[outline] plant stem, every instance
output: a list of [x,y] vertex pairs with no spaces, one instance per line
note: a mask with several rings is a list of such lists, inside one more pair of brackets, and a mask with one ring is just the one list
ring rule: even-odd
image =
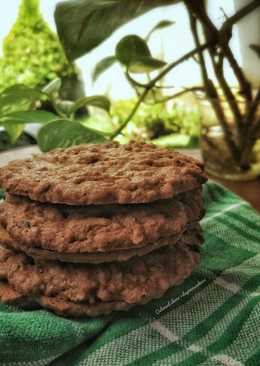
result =
[[226,97],[226,101],[227,101],[234,116],[234,120],[237,125],[237,128],[240,133],[242,132],[242,128],[243,118],[242,116],[239,108],[234,95],[231,90],[231,89],[226,80],[224,75],[223,64],[223,60],[220,59],[219,62],[216,62],[215,55],[213,50],[209,50],[210,53],[214,70],[220,85]]
[[55,97],[47,95],[48,94],[45,94],[52,105],[53,108],[55,112],[56,112],[58,116],[62,118],[67,118],[65,119],[69,118],[59,107],[56,102]]
[[194,92],[198,91],[202,92],[206,90],[205,89],[204,87],[192,87],[190,88],[185,88],[185,89],[178,92],[172,95],[169,95],[164,98],[163,98],[159,100],[155,100],[153,104],[157,104],[164,103],[170,100],[174,99],[183,95],[190,92]]
[[234,24],[241,19],[258,7],[260,6],[259,0],[254,0],[249,4],[241,9],[235,14],[225,22],[221,30],[219,32],[207,15],[204,9],[204,0],[185,0],[186,3],[189,4],[191,11],[193,11],[208,31],[210,35],[211,39],[215,40],[215,44],[219,44],[225,56],[230,64],[239,83],[241,93],[245,98],[247,106],[248,107],[252,99],[252,92],[250,84],[244,75],[236,59],[235,59],[228,43],[232,35],[231,31]]
[[241,163],[242,166],[247,166],[249,163],[250,153],[253,148],[253,147],[258,136],[258,130],[260,130],[260,119],[257,115],[257,111],[260,106],[260,89],[259,87],[255,97],[255,98],[252,103],[251,107],[245,118],[246,122],[249,127],[246,132],[248,133],[245,137],[243,148],[242,150]]
[[177,87],[175,85],[169,86],[171,85],[155,85],[154,87],[158,89],[173,89]]
[[[202,77],[205,87],[206,94],[213,109],[222,128],[224,135],[225,142],[229,149],[235,161],[238,161],[239,155],[237,147],[233,139],[233,135],[228,123],[226,116],[222,108],[220,99],[217,91],[211,79],[209,79],[205,61],[204,56],[202,50],[198,54]],[[194,41],[197,47],[200,47],[200,42],[197,27],[197,18],[193,14],[191,10],[189,1],[185,1],[186,6],[189,14],[191,31],[193,35]]]
[[120,134],[123,129],[125,128],[128,123],[133,117],[141,104],[144,100],[148,93],[150,89],[146,88],[140,96],[137,102],[132,110],[126,119],[118,128],[115,132],[110,135],[111,139],[113,139]]
[[241,167],[246,169],[249,167],[250,163],[250,155],[254,146],[256,140],[256,136],[258,132],[260,129],[260,118],[257,120],[256,120],[253,126],[247,132],[245,144],[243,147],[242,155],[241,156],[240,163]]
[[[128,81],[130,85],[131,85],[135,92],[137,97],[139,98],[141,94],[141,92],[139,92],[138,88],[142,87],[141,86],[137,84],[139,83],[135,81],[135,80],[131,78],[131,77],[127,70],[125,73],[126,78]],[[144,85],[143,87],[145,87]]]
[[195,48],[178,59],[178,60],[171,63],[162,70],[149,84],[152,84],[152,88],[156,83],[156,82],[160,80],[162,78],[170,71],[178,65],[199,52],[200,52],[206,49],[211,45],[211,41],[203,44],[198,47]]
[[220,32],[220,35],[223,34],[227,33],[233,26],[235,24],[247,15],[260,6],[260,4],[259,0],[254,0],[239,10],[233,15],[226,20],[223,24],[219,32]]
[[[239,83],[241,93],[244,97],[246,104],[248,114],[252,105],[252,89],[250,84],[244,75],[239,65],[233,55],[228,43],[232,35],[232,28],[234,24],[258,7],[260,6],[260,0],[254,0],[225,21],[219,32],[208,16],[204,8],[204,0],[184,0],[186,6],[190,14],[191,25],[196,45],[196,48],[187,53],[177,60],[171,63],[167,66],[154,78],[148,84],[142,84],[137,82],[128,75],[130,81],[137,87],[143,87],[144,91],[140,95],[138,100],[134,107],[126,119],[111,136],[113,140],[126,126],[131,119],[135,114],[141,104],[145,99],[150,90],[155,87],[157,82],[163,78],[166,74],[178,65],[188,59],[198,54],[203,79],[209,99],[223,130],[226,143],[235,161],[239,162],[240,158],[240,151],[236,144],[229,124],[222,108],[219,95],[212,81],[208,78],[206,66],[203,54],[203,51],[209,48],[215,72],[217,77],[229,103],[232,111],[234,115],[238,130],[242,136],[244,129],[242,125],[243,119],[240,111],[230,87],[225,80],[223,68],[223,58],[226,57],[230,64]],[[204,32],[207,40],[204,44],[200,45],[199,39],[196,27],[196,21],[194,13],[204,26]],[[219,62],[215,60],[216,44],[221,47],[222,53],[219,57]]]
[[[223,51],[219,54],[217,54],[215,46],[213,47],[209,47],[209,52],[214,70],[215,74],[222,89],[226,97],[227,102],[234,116],[234,120],[237,127],[238,133],[240,140],[240,144],[242,144],[243,136],[243,119],[239,108],[234,95],[224,76],[223,61],[225,54]],[[207,41],[215,37],[213,36],[219,32],[212,22],[207,14],[205,7],[205,4],[202,0],[201,7],[193,9],[193,7],[190,8],[190,11],[194,11],[198,17],[197,11],[202,14],[204,34]],[[230,37],[228,37],[227,42],[229,41]],[[189,0],[188,2],[187,2],[189,7]]]
[[[209,48],[209,52],[216,77],[225,95],[228,104],[233,114],[236,127],[235,131],[239,139],[237,145],[234,139],[232,143],[228,145],[230,152],[237,162],[240,167],[245,166],[245,156],[249,156],[254,144],[254,129],[250,126],[254,124],[253,120],[245,117],[244,112],[242,113],[232,91],[225,78],[223,66],[224,57],[227,59],[236,77],[240,87],[240,92],[245,102],[247,115],[255,115],[251,110],[255,107],[252,103],[252,86],[246,78],[242,71],[230,48],[229,43],[232,36],[232,26],[238,21],[255,9],[260,6],[260,1],[253,0],[251,3],[241,9],[231,17],[225,21],[219,32],[207,14],[204,0],[184,0],[190,14],[202,23],[204,32],[205,39],[209,41],[215,40]],[[218,117],[219,122],[222,127],[224,132],[230,130],[230,126],[228,126],[228,130],[223,128],[230,123],[223,121]],[[248,152],[244,153],[245,145]],[[230,139],[227,134],[226,142]]]
[[260,87],[259,87],[254,100],[253,101],[250,110],[245,118],[246,122],[250,124],[250,121],[253,121],[257,112],[258,107],[259,109],[260,103]]
[[132,78],[132,76],[130,74],[128,70],[127,70],[125,74],[126,77],[130,84],[134,85],[134,86],[142,88],[146,88],[149,84],[149,82],[147,83],[141,83]]
[[177,60],[171,63],[166,67],[154,78],[145,86],[145,90],[143,91],[134,107],[126,119],[118,128],[115,132],[111,134],[111,139],[116,138],[114,137],[118,136],[135,114],[141,104],[144,100],[151,89],[155,86],[158,81],[162,78],[170,71],[178,65],[194,55],[199,52],[204,50],[209,47],[210,43],[211,42],[207,42],[197,48],[195,48],[184,55]]

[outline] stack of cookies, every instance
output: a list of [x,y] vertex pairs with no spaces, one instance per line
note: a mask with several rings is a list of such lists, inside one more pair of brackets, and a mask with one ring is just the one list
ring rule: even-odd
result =
[[133,143],[126,145],[112,143],[100,145],[81,145],[66,149],[60,149],[25,160],[14,161],[0,170],[0,184],[6,191],[5,201],[0,204],[0,301],[25,307],[39,305],[63,316],[95,316],[107,314],[115,310],[125,310],[134,305],[141,304],[162,296],[170,287],[180,284],[196,267],[200,258],[200,247],[203,241],[199,222],[203,214],[202,184],[206,181],[201,162],[171,150],[158,148],[153,145]]

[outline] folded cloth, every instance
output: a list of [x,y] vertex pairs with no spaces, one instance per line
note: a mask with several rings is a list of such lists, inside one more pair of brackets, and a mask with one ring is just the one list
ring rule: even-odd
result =
[[171,289],[162,299],[156,300],[144,306],[136,307],[125,313],[117,313],[108,317],[77,320],[65,319],[43,310],[22,310],[0,304],[0,365],[67,366],[102,365],[164,365],[243,366],[260,366],[260,320],[259,316],[260,298],[260,216],[244,201],[215,183],[210,182],[205,185],[204,196],[206,207],[206,217],[201,221],[205,237],[205,243],[202,249],[202,262],[194,274],[181,285]]

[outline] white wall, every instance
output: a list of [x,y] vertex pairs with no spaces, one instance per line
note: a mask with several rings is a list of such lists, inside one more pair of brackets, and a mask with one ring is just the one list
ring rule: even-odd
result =
[[[86,83],[86,90],[88,94],[109,92],[112,97],[117,98],[126,98],[132,96],[133,92],[130,88],[123,75],[120,66],[114,66],[98,80],[95,85],[92,84],[90,75],[96,61],[106,56],[113,54],[115,46],[118,40],[125,35],[131,33],[137,34],[142,36],[146,35],[150,28],[161,19],[170,19],[176,21],[175,25],[153,36],[151,40],[151,48],[154,55],[159,56],[163,51],[166,61],[171,61],[179,57],[190,50],[194,46],[191,34],[189,30],[188,18],[184,6],[181,4],[152,11],[141,18],[135,20],[118,30],[112,37],[99,47],[77,61],[82,71],[84,79]],[[184,63],[170,73],[167,77],[167,84],[178,86],[176,87],[198,84],[200,81],[200,75],[198,65],[192,60]],[[0,6],[0,46],[3,38],[8,32],[17,15],[19,0],[4,1]],[[223,22],[223,14],[220,9],[221,5],[229,16],[232,14],[235,0],[209,0],[209,6],[210,12],[217,24]],[[49,23],[54,30],[55,24],[53,18],[54,7],[59,0],[42,0],[41,5],[42,11],[45,18]],[[236,30],[232,42],[232,46],[238,59],[241,59],[237,34]],[[229,82],[234,84],[234,78],[232,73],[226,64],[226,70]]]
[[[241,21],[239,25],[239,32],[240,46],[242,62],[243,69],[247,76],[252,82],[256,86],[254,87],[259,87],[260,83],[260,60],[258,55],[250,49],[249,44],[260,44],[260,7],[258,10],[253,12]],[[234,4],[236,11],[250,2],[250,0],[235,0]]]

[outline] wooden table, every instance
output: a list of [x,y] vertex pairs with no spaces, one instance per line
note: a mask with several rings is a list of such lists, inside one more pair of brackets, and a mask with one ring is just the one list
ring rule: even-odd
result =
[[[217,178],[215,177],[209,177],[212,179],[222,184],[229,189],[244,199],[251,203],[254,208],[260,212],[260,178],[256,180],[248,182],[235,182]],[[34,146],[29,147],[21,148],[14,149],[6,152],[0,153],[0,166],[4,165],[10,161],[16,159],[21,159],[26,158],[30,156],[35,153],[39,153],[38,147]],[[195,150],[186,150],[182,152],[197,158],[200,158],[200,153],[197,149]]]

